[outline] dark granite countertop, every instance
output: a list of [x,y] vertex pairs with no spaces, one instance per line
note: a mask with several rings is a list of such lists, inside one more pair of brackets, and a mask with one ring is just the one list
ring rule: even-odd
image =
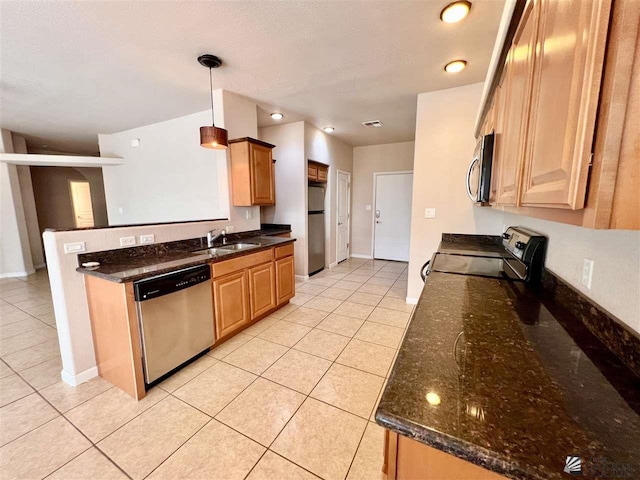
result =
[[[543,290],[537,291],[521,283],[498,279],[431,272],[409,326],[376,413],[376,421],[384,427],[513,479],[557,479],[569,477],[563,471],[566,456],[578,454],[583,462],[582,478],[640,478],[640,379],[594,336],[580,320],[549,300]],[[438,394],[440,405],[432,405],[425,399],[428,393]]]
[[[227,260],[254,253],[279,245],[294,242],[296,239],[261,235],[250,237],[242,237],[241,242],[258,244],[258,247],[221,255],[211,254],[194,254],[193,252],[207,247],[195,245],[193,239],[182,242],[172,242],[174,248],[162,248],[160,245],[153,255],[118,255],[123,249],[113,250],[114,255],[106,262],[95,268],[78,267],[76,270],[81,273],[98,277],[107,280],[119,283],[130,282],[188,267]],[[274,235],[287,232],[277,231]],[[92,258],[84,258],[88,261]]]

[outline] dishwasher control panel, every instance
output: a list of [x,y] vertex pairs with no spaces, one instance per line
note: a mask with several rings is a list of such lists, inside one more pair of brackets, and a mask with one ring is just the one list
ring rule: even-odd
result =
[[210,280],[211,274],[209,264],[188,268],[142,280],[134,283],[134,293],[136,302],[141,302],[179,291]]

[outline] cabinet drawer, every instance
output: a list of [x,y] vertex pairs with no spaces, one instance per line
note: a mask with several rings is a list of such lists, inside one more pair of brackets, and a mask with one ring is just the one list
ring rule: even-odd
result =
[[284,257],[293,255],[294,251],[294,247],[292,243],[282,246],[276,247],[275,250],[275,259],[279,259]]
[[263,263],[273,260],[273,248],[253,254],[247,255],[237,258],[212,264],[211,269],[213,278],[214,278],[241,270]]

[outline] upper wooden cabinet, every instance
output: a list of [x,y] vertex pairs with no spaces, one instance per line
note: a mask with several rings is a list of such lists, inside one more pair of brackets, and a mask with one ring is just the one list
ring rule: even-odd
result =
[[275,205],[275,170],[272,157],[272,150],[275,146],[249,137],[229,141],[231,161],[232,195],[234,206]]
[[308,181],[313,182],[327,183],[328,179],[328,166],[320,163],[309,160],[308,163]]

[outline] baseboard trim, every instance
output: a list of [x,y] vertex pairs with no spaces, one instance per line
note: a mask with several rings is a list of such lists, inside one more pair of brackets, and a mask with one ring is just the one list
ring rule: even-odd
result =
[[353,258],[366,259],[372,259],[374,258],[370,255],[356,254],[351,254],[352,259]]
[[406,297],[405,302],[408,304],[415,305],[418,303],[418,298]]
[[38,270],[42,269],[46,267],[46,263],[40,263],[42,264],[34,265],[34,269],[37,270]]
[[335,267],[340,263],[336,261],[337,262],[330,263],[329,268],[330,269],[334,268]]
[[309,276],[307,275],[295,275],[295,279],[298,280],[305,281],[309,280]]
[[34,274],[35,270],[33,268],[32,270],[16,272],[2,273],[0,273],[0,278],[8,278],[19,277],[23,277]]
[[71,386],[77,386],[89,380],[98,376],[98,372],[97,365],[91,368],[80,373],[76,375],[72,375],[64,370],[61,371],[62,380],[66,383]]

